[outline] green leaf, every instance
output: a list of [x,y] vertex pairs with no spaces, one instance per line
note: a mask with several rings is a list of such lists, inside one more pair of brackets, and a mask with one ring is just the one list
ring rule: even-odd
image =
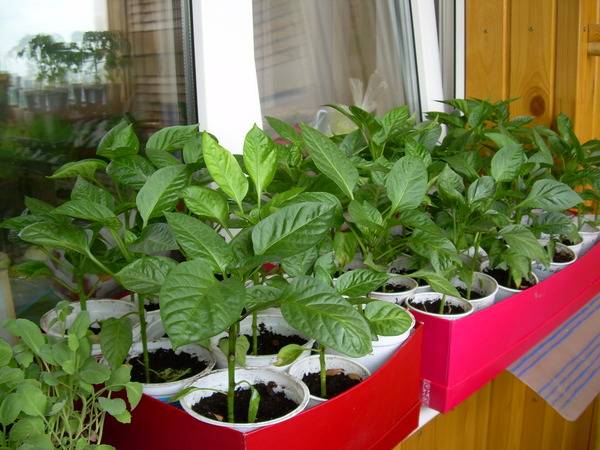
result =
[[250,385],[251,395],[249,402],[248,411],[248,423],[255,423],[261,399],[259,392],[254,386]]
[[388,280],[388,276],[386,273],[378,272],[368,269],[356,269],[343,274],[336,280],[335,285],[338,292],[342,295],[357,297],[364,295],[377,290],[380,287]]
[[500,148],[494,155],[491,162],[491,176],[498,182],[510,182],[516,177],[522,165],[527,161],[524,153],[520,146],[511,145]]
[[99,144],[96,154],[110,159],[114,159],[118,157],[136,154],[139,149],[139,140],[133,129],[133,124],[129,123],[125,120],[122,120],[104,135]]
[[205,260],[200,259],[181,263],[170,272],[165,281],[159,297],[161,317],[163,323],[172,343],[176,347],[209,338],[228,328],[231,324],[240,319],[241,312],[245,304],[245,291],[243,283],[230,279],[221,282],[217,281]]
[[46,411],[47,398],[39,388],[31,384],[23,383],[17,387],[17,394],[19,395],[21,408],[24,413],[30,416],[44,416]]
[[298,344],[288,344],[280,349],[277,355],[277,359],[274,364],[276,366],[286,366],[292,363],[301,356],[306,349]]
[[291,125],[279,119],[268,116],[264,116],[268,123],[279,136],[295,144],[299,145],[302,143],[302,139],[299,135],[296,129]]
[[25,417],[15,423],[10,432],[10,441],[24,442],[37,435],[43,435],[45,431],[45,426],[42,418],[38,417]]
[[254,251],[258,255],[267,255],[280,258],[288,257],[304,251],[320,242],[332,226],[335,218],[335,208],[330,204],[306,202],[288,205],[280,209],[255,225],[252,231],[252,239]]
[[79,375],[86,383],[93,384],[99,384],[103,383],[109,379],[111,373],[108,367],[99,363],[91,358],[86,361],[79,374]]
[[203,258],[208,262],[215,271],[219,271],[225,273],[228,265],[234,261],[234,255],[232,249],[214,229],[197,219],[181,213],[165,213],[167,221],[181,249],[188,259]]
[[151,135],[146,144],[146,152],[149,149],[155,149],[165,151],[172,151],[181,149],[199,133],[199,128],[197,123],[192,125],[174,126],[163,128]]
[[121,227],[121,223],[112,211],[108,207],[98,203],[94,203],[90,201],[82,200],[71,200],[64,203],[53,210],[54,214],[62,215],[75,218],[99,223],[115,230],[117,230]]
[[136,253],[142,253],[150,255],[156,253],[160,253],[178,249],[178,247],[174,237],[168,224],[161,222],[149,224],[144,228],[139,238],[131,244],[129,246],[129,250]]
[[122,389],[126,384],[130,382],[131,375],[131,371],[132,367],[128,364],[124,364],[117,367],[113,368],[109,379],[105,385],[112,391],[117,391]]
[[437,181],[437,187],[442,195],[450,199],[461,202],[463,201],[462,193],[464,190],[464,184],[462,178],[447,165],[444,168],[438,176]]
[[103,321],[100,333],[100,342],[102,353],[112,368],[121,366],[128,353],[132,343],[132,329],[130,320],[126,317],[120,318],[109,318]]
[[128,382],[125,386],[128,401],[131,409],[134,409],[139,403],[142,397],[143,391],[143,387],[141,383],[135,382]]
[[551,179],[542,179],[535,182],[525,200],[518,205],[519,208],[541,208],[547,211],[562,211],[575,206],[582,202],[581,197],[567,185],[558,181]]
[[187,207],[193,214],[204,217],[213,218],[217,220],[221,225],[226,226],[229,218],[229,207],[226,198],[220,193],[212,189],[196,186],[188,186],[183,192],[183,198]]
[[82,311],[77,314],[75,319],[69,327],[68,332],[69,335],[72,335],[79,339],[81,339],[87,336],[88,330],[91,323],[90,317],[88,311]]
[[365,355],[371,351],[371,334],[368,324],[362,316],[351,304],[346,301],[332,288],[314,278],[303,277],[294,280],[284,291],[281,306],[282,315],[290,325],[304,334],[316,339],[319,343],[351,357],[359,357]]
[[24,241],[40,246],[55,249],[68,250],[83,254],[87,254],[88,250],[88,238],[84,230],[69,224],[59,224],[52,222],[39,222],[27,226],[20,231],[19,236]]
[[44,345],[46,341],[41,331],[37,325],[30,321],[25,319],[20,318],[18,319],[11,319],[4,323],[4,328],[13,335],[21,338],[23,343],[33,352],[38,356],[40,352],[40,348]]
[[115,202],[113,196],[106,190],[92,183],[81,177],[78,177],[71,193],[71,200],[90,202],[103,205],[111,210],[114,210]]
[[301,126],[303,141],[317,169],[334,182],[342,191],[347,196],[352,199],[354,198],[353,192],[359,177],[358,171],[347,157],[342,150],[337,147],[330,139],[317,130],[303,124]]
[[16,419],[19,415],[22,409],[21,404],[21,398],[20,394],[15,393],[11,393],[6,395],[0,404],[0,423],[5,427],[15,422]]
[[411,156],[404,156],[395,163],[386,178],[386,188],[388,197],[392,203],[392,211],[400,210],[415,209],[423,202],[427,189],[428,180],[427,171],[421,159]]
[[367,201],[360,202],[356,200],[352,200],[348,206],[348,212],[353,223],[355,223],[363,230],[373,232],[379,231],[383,225],[384,220],[383,217],[379,211]]
[[546,254],[542,246],[530,230],[526,227],[517,223],[516,225],[509,225],[500,229],[498,233],[506,242],[510,246],[512,251],[525,256],[530,259],[541,261],[545,260]]
[[[250,345],[248,340],[245,335],[239,335],[236,339],[235,357],[236,365],[244,367],[246,364],[246,358]],[[229,338],[227,337],[220,340],[218,344],[220,349],[225,355],[229,355]]]
[[286,274],[292,277],[298,276],[307,275],[313,266],[319,256],[318,247],[311,247],[303,252],[281,259],[281,266]]
[[99,397],[98,399],[99,405],[101,409],[114,417],[118,416],[122,414],[127,411],[126,405],[123,399],[117,398],[113,398]]
[[[0,386],[4,386],[13,387],[21,383],[24,378],[24,373],[21,369],[5,366],[0,368]],[[18,353],[15,351],[15,355]]]
[[355,235],[351,232],[336,232],[333,241],[333,247],[336,263],[339,267],[343,267],[351,263],[357,251],[358,242]]
[[180,197],[180,192],[186,187],[190,175],[186,165],[175,165],[162,168],[153,173],[138,193],[136,199],[136,204],[143,220],[145,226],[151,218],[160,216],[166,211],[172,209],[176,204]]
[[160,256],[142,256],[122,268],[115,276],[120,283],[125,289],[144,295],[157,294],[160,290],[168,273],[178,264],[171,258]]
[[214,180],[225,193],[236,202],[239,208],[242,209],[242,202],[246,195],[248,190],[248,182],[238,163],[232,154],[218,144],[216,140],[207,133],[203,131],[202,138],[202,144],[204,157],[207,168],[210,174]]
[[18,277],[34,278],[41,277],[50,277],[54,274],[44,262],[33,260],[29,260],[13,266],[10,268],[10,272],[11,276]]
[[258,196],[264,191],[272,181],[277,168],[277,153],[274,145],[270,138],[261,130],[255,124],[252,129],[246,135],[244,144],[243,153],[244,166],[255,186]]
[[272,286],[262,285],[255,285],[246,289],[246,302],[245,309],[249,312],[254,312],[278,305],[281,294],[281,289]]
[[43,215],[51,212],[54,208],[54,206],[41,200],[34,198],[25,196],[24,203],[30,214],[38,215]]
[[410,329],[412,323],[412,319],[408,312],[392,303],[383,301],[374,301],[367,304],[364,310],[365,317],[369,324],[374,334],[381,336],[398,336]]
[[410,278],[424,279],[431,287],[433,291],[438,293],[443,294],[449,295],[455,297],[461,297],[455,286],[445,277],[443,275],[433,272],[425,270],[419,270],[410,274]]
[[493,178],[489,176],[483,176],[476,179],[469,187],[467,191],[467,200],[470,205],[483,201],[492,200],[495,192],[495,183]]
[[94,179],[95,173],[98,170],[104,170],[107,166],[106,162],[98,159],[85,159],[80,161],[68,162],[59,168],[50,176],[48,178],[52,179],[71,178],[80,176],[87,179]]
[[129,155],[131,156],[122,157],[114,159],[108,166],[106,170],[107,174],[113,179],[122,185],[136,190],[142,188],[148,179],[155,171],[155,167],[145,158],[139,155]]
[[155,167],[160,168],[181,164],[181,161],[171,154],[166,151],[160,149],[152,148],[146,148],[145,154],[148,159]]
[[4,367],[4,366],[8,365],[12,358],[13,354],[11,346],[3,339],[0,339],[0,367]]
[[202,138],[200,134],[199,134],[192,139],[184,144],[182,153],[183,155],[183,159],[186,164],[192,164],[200,162],[202,159]]

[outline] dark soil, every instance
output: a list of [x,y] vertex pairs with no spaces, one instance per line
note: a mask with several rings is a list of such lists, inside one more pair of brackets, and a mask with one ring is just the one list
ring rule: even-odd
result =
[[556,263],[565,263],[573,261],[573,258],[570,252],[564,251],[559,250],[561,249],[556,249],[554,254],[553,257],[553,262]]
[[502,286],[507,287],[513,289],[519,289],[524,290],[534,286],[536,282],[532,279],[526,280],[522,280],[521,284],[519,288],[517,288],[513,281],[510,279],[509,272],[505,270],[496,268],[497,269],[491,269],[487,268],[482,271],[491,276]]
[[[260,401],[256,418],[256,422],[261,422],[271,420],[283,416],[295,409],[299,404],[287,398],[283,392],[276,392],[274,389],[278,386],[273,381],[267,384],[261,383],[253,385],[260,395]],[[225,394],[216,392],[211,395],[202,399],[191,407],[196,413],[215,420],[223,421],[227,421],[227,398]],[[248,408],[251,395],[251,390],[248,388],[239,388],[235,390],[234,411],[235,423],[248,423]]]
[[[158,349],[149,353],[150,365],[150,383],[157,383],[177,381],[202,372],[207,366],[207,362],[196,359],[196,357],[184,352],[177,354],[171,349]],[[132,365],[131,376],[131,381],[145,382],[143,355],[141,354],[128,360],[128,363]]]
[[[420,310],[431,313],[439,314],[440,305],[441,299],[434,300],[430,300],[420,303],[409,303],[414,307]],[[453,304],[445,303],[444,308],[443,315],[452,315],[461,314],[466,311],[462,308]]]
[[562,236],[560,242],[564,245],[568,246],[572,246],[576,245],[581,242],[574,242],[570,240],[570,239],[564,236]]
[[[275,333],[267,329],[263,323],[258,324],[257,348],[257,355],[270,355],[277,354],[282,347],[291,344],[303,345],[308,341],[297,335],[292,335],[288,336]],[[252,354],[253,347],[252,346],[252,335],[245,335],[251,347],[248,354]]]
[[[390,273],[395,274],[402,275],[410,277],[410,276],[413,271],[406,269],[401,269],[393,267],[389,270]],[[427,286],[427,284],[426,280],[422,279],[415,279],[417,282],[419,286]]]
[[99,335],[101,328],[100,324],[96,323],[92,323],[88,328],[94,335]]
[[403,285],[390,283],[387,283],[387,284],[383,286],[381,290],[378,292],[389,293],[399,293],[408,291],[409,289],[408,287]]
[[[330,399],[359,384],[363,380],[356,374],[347,374],[338,369],[329,369],[326,378],[326,384],[327,398]],[[302,381],[307,385],[311,394],[318,397],[321,397],[320,388],[320,373],[316,372],[303,375]]]
[[160,307],[159,303],[155,303],[151,302],[150,303],[146,303],[144,304],[144,308],[146,312],[149,312],[158,310]]
[[[467,300],[475,300],[480,299],[484,297],[485,296],[480,293],[475,291],[476,290],[471,290],[470,294],[470,298]],[[462,298],[467,299],[467,289],[460,287],[457,286],[456,288],[460,294]]]

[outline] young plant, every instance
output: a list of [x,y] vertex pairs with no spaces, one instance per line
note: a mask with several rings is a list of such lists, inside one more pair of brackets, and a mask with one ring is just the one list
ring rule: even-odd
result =
[[42,333],[36,324],[23,319],[15,319],[4,322],[5,329],[20,339],[19,343],[12,347],[0,338],[0,447],[5,448],[27,448],[76,450],[81,449],[113,449],[102,442],[103,430],[106,413],[120,422],[129,424],[131,416],[124,399],[112,397],[115,392],[125,391],[131,409],[135,408],[141,398],[142,392],[141,385],[130,381],[130,367],[120,363],[111,367],[98,363],[91,354],[90,321],[87,312],[80,312],[65,338],[56,339]]

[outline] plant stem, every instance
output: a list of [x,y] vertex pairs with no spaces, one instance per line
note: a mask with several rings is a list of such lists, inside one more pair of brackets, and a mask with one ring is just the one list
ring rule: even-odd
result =
[[441,299],[440,302],[440,306],[438,312],[440,314],[444,314],[444,310],[446,297],[446,294],[443,294]]
[[325,346],[320,344],[319,349],[320,373],[320,397],[324,399],[327,398],[326,385],[326,369],[325,350]]
[[257,312],[253,310],[252,315],[252,355],[257,356],[258,338]]
[[228,380],[227,403],[227,419],[230,424],[235,422],[234,412],[235,376],[236,354],[236,343],[238,330],[237,327],[238,323],[234,323],[229,327],[228,346],[228,353],[227,357],[228,363]]
[[81,311],[87,311],[87,297],[85,292],[83,276],[78,274],[77,276],[77,280],[79,299],[80,303]]
[[137,294],[138,306],[138,312],[140,323],[140,336],[142,344],[144,367],[144,374],[146,383],[150,383],[150,365],[149,358],[145,316],[144,299],[142,295]]

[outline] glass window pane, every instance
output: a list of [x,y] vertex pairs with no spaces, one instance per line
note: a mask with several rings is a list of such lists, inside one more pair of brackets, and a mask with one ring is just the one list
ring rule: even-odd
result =
[[310,0],[294,2],[283,0],[254,0],[255,55],[261,103],[263,114],[279,117],[292,122],[313,121],[322,105],[327,103],[356,104],[370,111],[381,113],[399,105],[407,104],[419,115],[419,105],[414,44],[408,0],[332,0],[328,1]]
[[[194,123],[196,114],[192,91],[193,81],[185,76],[193,71],[183,70],[189,63],[187,45],[189,34],[185,24],[189,23],[179,0],[57,0],[50,1],[22,0],[0,10],[0,218],[18,215],[24,207],[23,196],[33,196],[57,204],[67,191],[65,183],[46,179],[58,166],[66,162],[92,156],[101,136],[124,116],[133,122],[142,141],[155,130],[168,125]],[[6,231],[0,230],[0,251],[11,250]]]

